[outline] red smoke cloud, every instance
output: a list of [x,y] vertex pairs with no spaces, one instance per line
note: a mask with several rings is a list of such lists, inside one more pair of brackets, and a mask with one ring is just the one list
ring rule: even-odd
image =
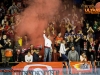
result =
[[16,28],[16,34],[17,36],[21,36],[28,35],[29,39],[31,40],[30,43],[31,44],[36,45],[40,45],[42,44],[43,46],[44,41],[43,37],[42,34],[43,36],[43,31],[47,26],[49,21],[53,19],[51,18],[55,17],[53,16],[56,15],[56,11],[57,13],[59,9],[61,4],[60,0],[30,0],[29,2],[28,0],[29,6],[24,10],[25,11],[18,16],[19,17],[21,18],[19,22],[17,27]]
[[100,2],[96,3],[95,7],[98,9],[100,9]]

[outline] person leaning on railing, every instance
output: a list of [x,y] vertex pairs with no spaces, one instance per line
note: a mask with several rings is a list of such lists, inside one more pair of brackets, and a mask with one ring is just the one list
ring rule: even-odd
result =
[[39,54],[40,50],[38,49],[36,50],[34,50],[33,57],[33,62],[39,62],[39,59],[43,57],[40,55]]
[[25,54],[25,62],[29,63],[32,62],[33,62],[33,57],[30,52],[29,50],[26,56]]
[[24,56],[22,54],[20,49],[17,49],[13,55],[13,58],[15,62],[23,62],[24,60]]
[[68,53],[68,57],[70,61],[79,61],[79,55],[77,51],[76,51],[74,46],[72,46],[70,51]]
[[82,62],[87,61],[87,57],[84,51],[80,56],[80,61]]

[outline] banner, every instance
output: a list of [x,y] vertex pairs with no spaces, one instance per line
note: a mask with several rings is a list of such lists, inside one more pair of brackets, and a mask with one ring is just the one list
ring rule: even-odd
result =
[[86,63],[80,62],[70,62],[70,63],[72,74],[76,74],[81,72],[82,73],[88,73],[92,72],[92,66],[90,62],[84,62]]
[[[64,74],[63,71],[63,63],[61,62],[34,62],[30,63],[22,62],[17,65],[12,67],[12,75],[63,75]],[[72,74],[77,74],[81,72],[82,73],[91,73],[92,71],[92,66],[90,62],[84,62],[86,63],[80,62],[70,62],[70,65]],[[68,68],[66,63],[66,69],[65,67],[66,70],[67,75],[68,73]]]
[[22,62],[17,65],[12,67],[12,71],[13,69],[12,75],[63,75],[63,66],[62,62],[34,62],[30,63]]

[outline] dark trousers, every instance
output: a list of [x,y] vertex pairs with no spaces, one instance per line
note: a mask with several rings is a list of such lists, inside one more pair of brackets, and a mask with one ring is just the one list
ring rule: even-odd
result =
[[61,54],[62,60],[65,61],[66,61],[69,71],[70,74],[71,72],[71,70],[70,63],[68,58],[65,54]]
[[75,48],[79,55],[80,57],[80,52],[81,50],[80,45],[76,45],[78,46],[75,46]]
[[92,72],[95,72],[95,63],[93,55],[91,55],[91,62],[92,68]]

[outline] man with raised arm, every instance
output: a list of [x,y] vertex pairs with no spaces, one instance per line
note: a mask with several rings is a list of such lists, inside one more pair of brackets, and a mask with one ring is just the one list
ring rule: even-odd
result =
[[44,62],[46,62],[47,61],[47,57],[48,57],[48,61],[52,61],[51,60],[52,52],[52,41],[50,39],[50,35],[46,36],[45,33],[45,29],[44,32],[43,37],[45,42],[44,49]]

